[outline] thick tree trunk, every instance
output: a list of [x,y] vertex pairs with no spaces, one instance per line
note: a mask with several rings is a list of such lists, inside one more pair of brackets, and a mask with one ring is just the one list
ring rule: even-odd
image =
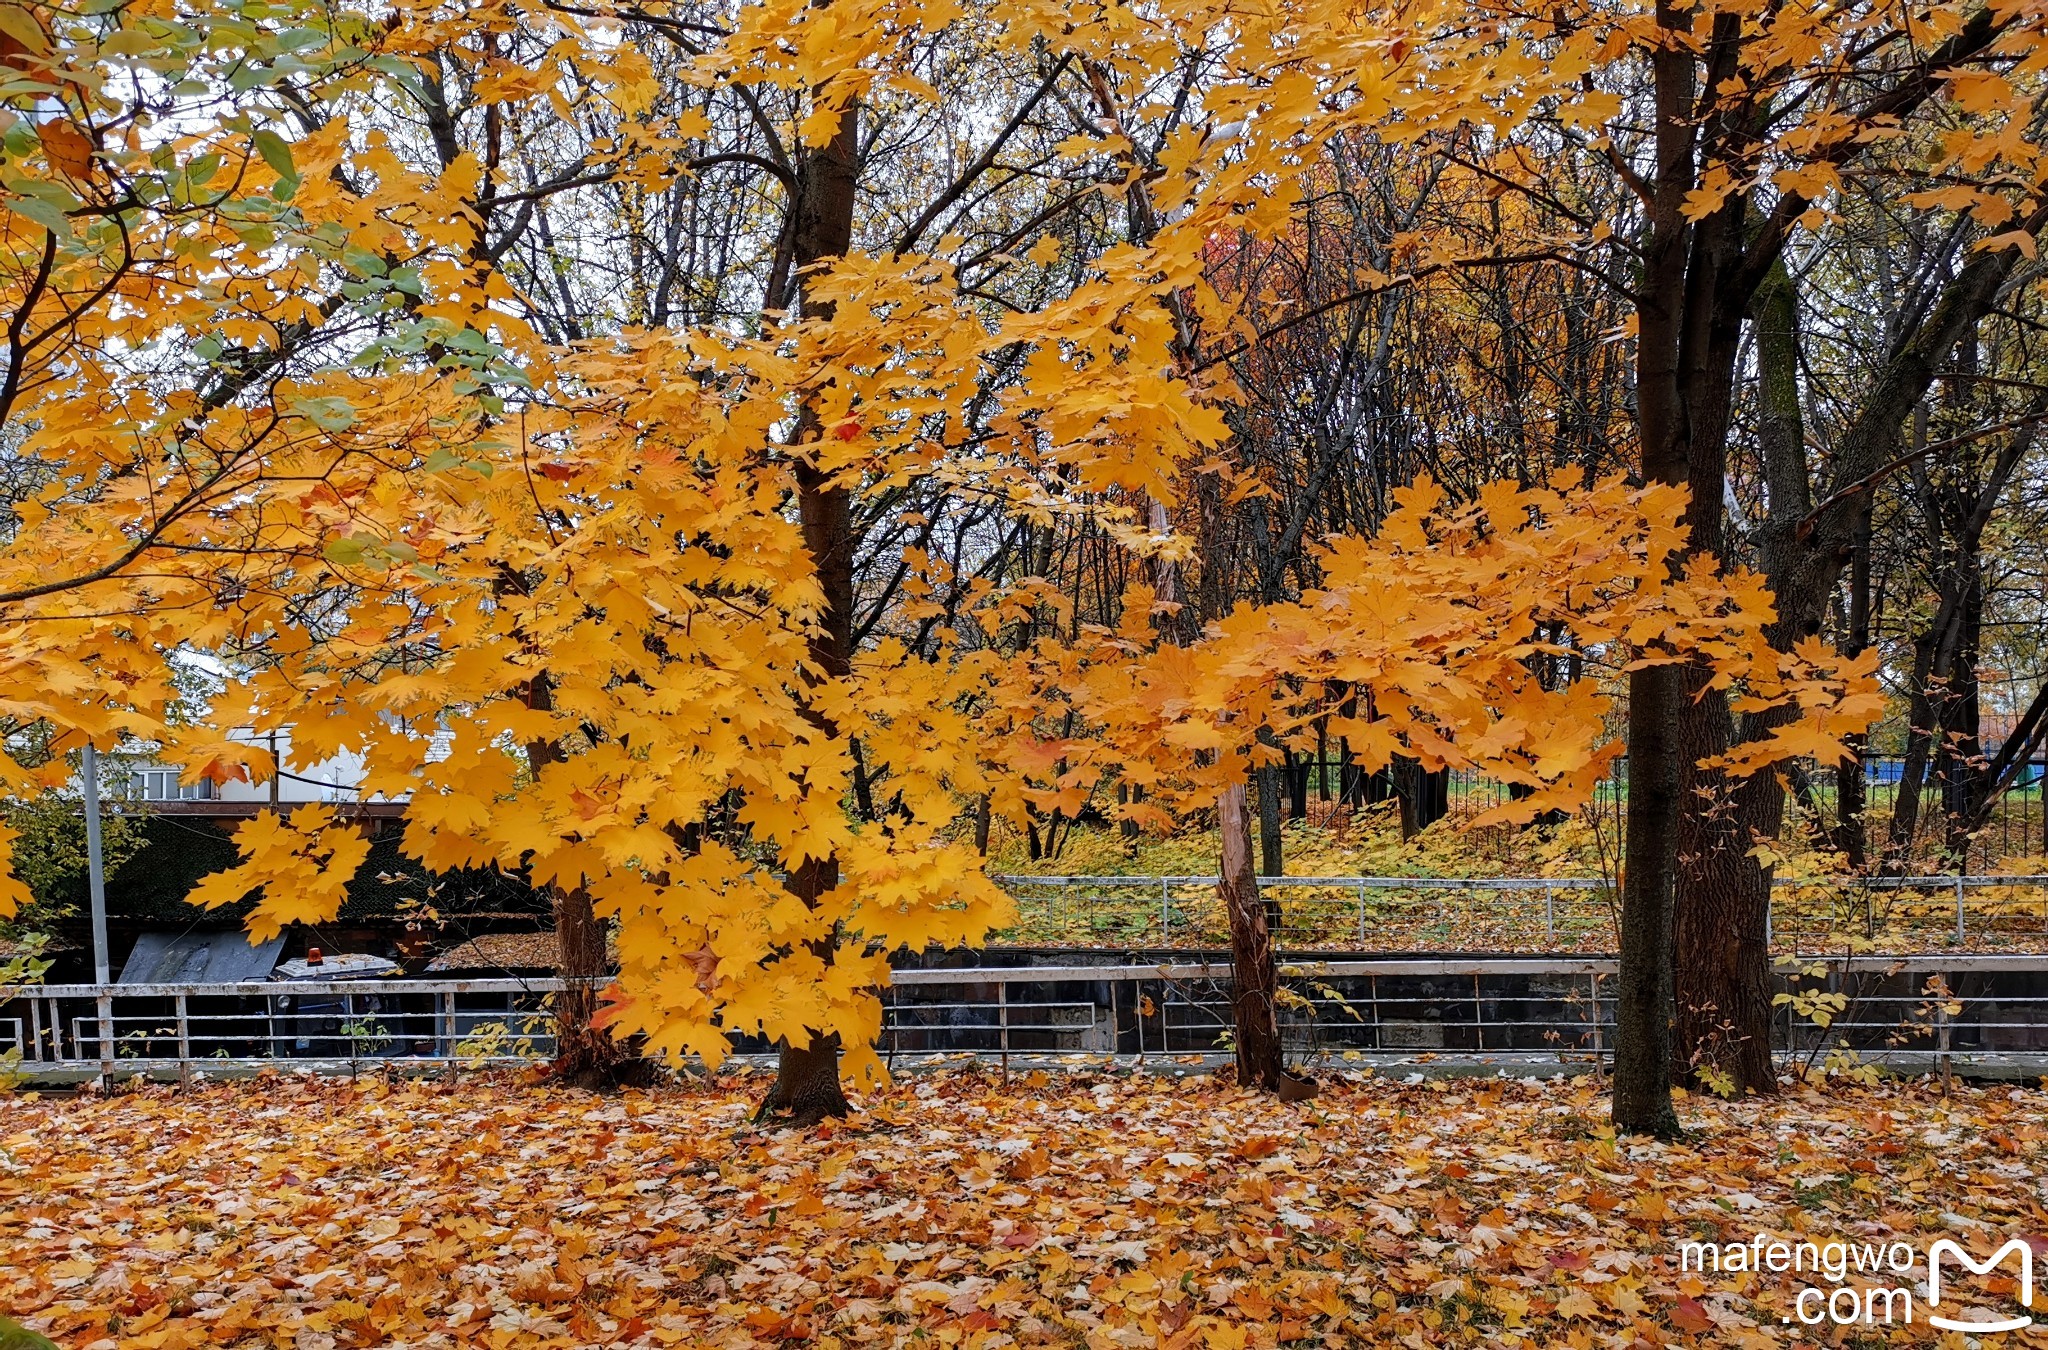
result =
[[[1705,676],[1693,674],[1687,691],[1688,713],[1681,721],[1680,801],[1673,915],[1674,987],[1673,992],[1674,1082],[1697,1079],[1743,1092],[1768,1093],[1777,1087],[1769,1035],[1774,993],[1766,934],[1773,872],[1749,854],[1757,838],[1775,838],[1782,821],[1785,797],[1775,775],[1761,774],[1734,781],[1695,769],[1700,758],[1725,751],[1732,721],[1722,692],[1703,688]],[[1725,729],[1707,744],[1692,736],[1707,728]]]
[[[1837,822],[1834,844],[1853,870],[1860,873],[1868,864],[1867,784],[1865,762],[1868,738],[1860,733],[1849,739],[1850,753],[1836,767]],[[1866,493],[1855,524],[1850,573],[1847,634],[1842,649],[1846,655],[1859,655],[1871,642],[1871,511]]]
[[[1327,804],[1332,800],[1328,768],[1328,740],[1326,720],[1319,718],[1316,725],[1315,775],[1317,797],[1320,802]],[[1306,805],[1304,801],[1302,814],[1306,816]]]
[[1448,815],[1449,770],[1425,771],[1417,761],[1400,759],[1393,764],[1390,774],[1394,791],[1399,800],[1403,838],[1409,839]]
[[[801,1046],[785,1041],[778,1045],[777,1077],[753,1115],[757,1122],[809,1128],[825,1119],[847,1116],[851,1110],[839,1080],[839,1044],[836,1037],[815,1033]],[[839,883],[837,861],[811,859],[791,871],[784,886],[808,906]],[[829,964],[833,945],[828,939],[813,946],[817,955]]]
[[1984,789],[1985,760],[1981,744],[1981,701],[1978,665],[1981,649],[1983,617],[1983,571],[1980,553],[1974,546],[1969,554],[1956,559],[1964,595],[1959,621],[1961,631],[1941,720],[1935,772],[1941,785],[1944,820],[1944,861],[1948,870],[1966,872],[1973,824]]
[[1219,891],[1230,923],[1233,964],[1233,1012],[1238,1082],[1243,1086],[1279,1092],[1284,1075],[1282,1046],[1277,1019],[1277,972],[1266,909],[1261,900],[1252,862],[1251,829],[1245,785],[1238,783],[1224,790],[1217,803],[1221,847]]
[[[573,1086],[600,1091],[651,1084],[655,1077],[653,1066],[640,1054],[638,1046],[622,1042],[596,1024],[600,995],[611,975],[606,925],[595,913],[588,890],[579,888],[550,887],[550,896],[557,937],[556,975],[565,986],[553,1000],[556,1052],[547,1076]],[[557,741],[541,739],[526,745],[529,769],[536,777],[566,757]],[[544,673],[528,682],[526,704],[537,711],[552,709],[552,679]]]
[[802,1048],[783,1041],[778,1047],[777,1077],[753,1115],[756,1122],[789,1128],[809,1128],[826,1120],[846,1117],[851,1111],[839,1077],[839,1045],[836,1038],[814,1038]]
[[[1770,1093],[1777,1087],[1770,1041],[1773,990],[1766,937],[1773,871],[1750,855],[1757,841],[1776,838],[1783,824],[1784,794],[1776,773],[1736,780],[1698,767],[1702,760],[1725,753],[1740,733],[1723,692],[1710,688],[1705,671],[1692,673],[1680,728],[1678,851],[1674,881],[1674,1081],[1684,1082],[1708,1070],[1711,1083],[1741,1092]],[[1797,525],[1811,509],[1800,394],[1797,293],[1782,259],[1771,268],[1749,303],[1759,378],[1758,437],[1770,495],[1770,514],[1758,542],[1767,572],[1785,575]],[[1708,453],[1695,443],[1691,519],[1695,541],[1713,550],[1724,567],[1728,560],[1721,520],[1725,452]],[[1772,640],[1787,647],[1804,634],[1781,625]],[[1708,397],[1725,407],[1726,390],[1715,383]],[[1733,369],[1733,347],[1716,353]]]

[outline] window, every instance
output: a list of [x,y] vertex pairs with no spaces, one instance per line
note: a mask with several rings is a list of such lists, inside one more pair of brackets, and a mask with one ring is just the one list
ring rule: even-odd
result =
[[191,800],[209,800],[215,798],[214,784],[208,779],[192,784],[179,784],[179,770],[171,769],[152,769],[130,773],[130,794],[133,798],[150,801]]

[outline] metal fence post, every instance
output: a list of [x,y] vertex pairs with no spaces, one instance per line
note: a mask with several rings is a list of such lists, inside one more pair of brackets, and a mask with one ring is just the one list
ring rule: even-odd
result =
[[1358,940],[1362,947],[1366,940],[1366,889],[1362,884],[1356,887]]
[[1554,946],[1556,938],[1553,893],[1552,888],[1546,885],[1543,889],[1546,931],[1546,941]]
[[1956,939],[1959,944],[1965,940],[1965,885],[1963,876],[1958,874],[1955,880],[1956,914],[1957,914]]
[[998,981],[998,1002],[1002,1075],[1006,1082],[1009,1069],[1008,1065],[1010,1046],[1007,996],[1008,980]]
[[1475,1007],[1475,1027],[1476,1049],[1484,1052],[1484,1011],[1481,984],[1481,977],[1476,971],[1473,976]]
[[1945,972],[1942,980],[1944,986],[1935,1007],[1935,1022],[1937,1041],[1937,1064],[1944,1080],[1948,1079],[1952,1071],[1951,1048],[1951,1031],[1947,1007],[1955,995],[1946,987]]
[[1170,929],[1170,882],[1162,877],[1161,886],[1161,937],[1162,945],[1167,941]]
[[181,993],[176,996],[174,1001],[177,1030],[179,1064],[181,1082],[189,1083],[191,1055],[187,996]]
[[1599,976],[1596,971],[1589,976],[1589,981],[1591,996],[1590,1013],[1592,1026],[1593,1050],[1597,1060],[1604,1056],[1604,1038],[1599,1005]]
[[113,1037],[112,998],[103,985],[95,1000],[98,1047],[103,1079],[107,1087],[111,1088],[113,1079],[115,1047]]

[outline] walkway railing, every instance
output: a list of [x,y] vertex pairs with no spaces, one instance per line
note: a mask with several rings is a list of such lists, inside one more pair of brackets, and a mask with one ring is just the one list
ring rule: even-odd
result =
[[[553,979],[495,979],[0,987],[0,1053],[13,1049],[29,1074],[79,1077],[259,1070],[353,1072],[532,1062],[554,1049],[549,997],[563,986]],[[1408,957],[1283,963],[1281,1016],[1289,1051],[1300,1059],[1588,1066],[1604,1062],[1613,1044],[1612,958],[1558,955],[1534,957]],[[1069,959],[1055,964],[899,970],[883,996],[887,1012],[879,1048],[895,1059],[957,1054],[1196,1059],[1228,1050],[1230,968],[1207,961],[1095,964]],[[1785,1010],[1773,1027],[1774,1047],[1783,1057],[1817,1059],[1842,1048],[1910,1070],[1997,1065],[2037,1073],[2048,1067],[2048,956],[1936,954],[1802,960],[1779,976],[1782,990],[1839,992],[1844,1004],[1825,1031]]]

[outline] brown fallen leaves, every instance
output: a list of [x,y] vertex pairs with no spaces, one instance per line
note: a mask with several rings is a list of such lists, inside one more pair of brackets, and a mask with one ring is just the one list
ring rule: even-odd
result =
[[[1196,1346],[1510,1345],[1579,1347],[1836,1344],[1833,1330],[1786,1323],[1803,1276],[1680,1274],[1677,1244],[1768,1236],[1925,1244],[1946,1233],[1982,1257],[2011,1235],[2042,1236],[2043,1093],[2032,1089],[1797,1088],[1773,1103],[1686,1101],[1690,1138],[1678,1146],[1610,1138],[1593,1081],[1331,1082],[1313,1103],[1285,1107],[1199,1078],[953,1074],[905,1077],[836,1130],[759,1134],[744,1123],[758,1077],[604,1099],[469,1077],[457,1084],[281,1079],[76,1099],[0,1099],[0,1308],[73,1348],[656,1345]],[[1879,1331],[1887,1343],[1936,1343],[1922,1312],[1915,1325]],[[2003,1308],[2012,1296],[1995,1278],[1971,1293]]]

